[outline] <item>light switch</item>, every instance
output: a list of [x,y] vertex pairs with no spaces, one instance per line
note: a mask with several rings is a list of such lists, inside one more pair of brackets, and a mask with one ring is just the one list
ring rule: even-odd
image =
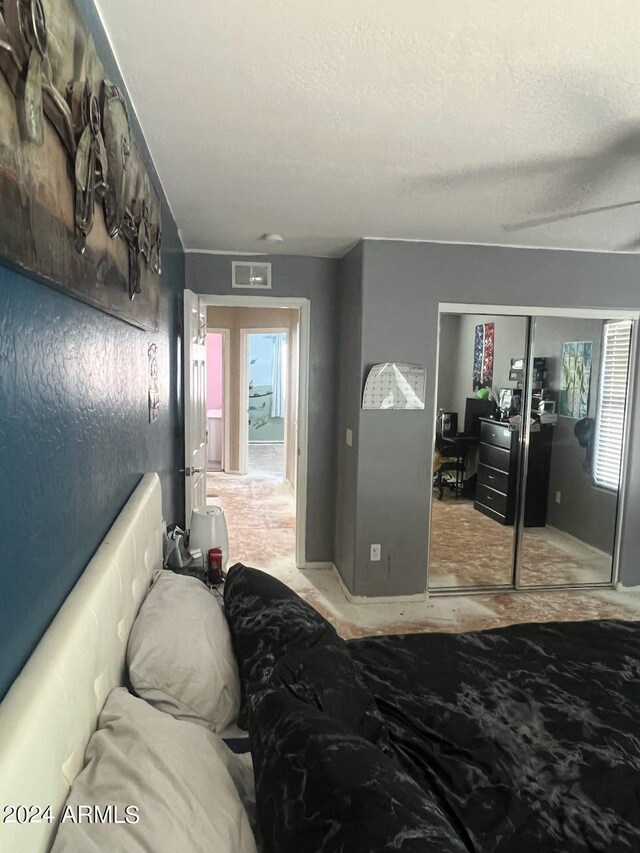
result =
[[346,431],[346,442],[349,447],[353,447],[353,434],[351,429],[347,428]]

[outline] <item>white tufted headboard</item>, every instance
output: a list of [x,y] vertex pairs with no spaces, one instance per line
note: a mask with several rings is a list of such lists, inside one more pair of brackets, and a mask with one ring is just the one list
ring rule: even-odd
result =
[[[160,482],[157,474],[145,475],[0,706],[0,850],[15,853],[44,853],[50,849],[71,783],[83,768],[85,750],[109,692],[124,683],[126,648],[132,624],[146,595],[154,572],[162,566],[162,511]],[[51,806],[54,822],[19,824],[2,823],[5,806]]]

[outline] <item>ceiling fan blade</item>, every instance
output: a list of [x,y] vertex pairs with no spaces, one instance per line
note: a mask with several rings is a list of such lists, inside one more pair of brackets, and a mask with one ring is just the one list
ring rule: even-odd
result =
[[618,247],[617,251],[626,252],[632,252],[640,250],[640,237],[633,239]]
[[607,211],[628,207],[640,204],[640,199],[609,205],[607,205],[560,214],[556,214],[522,221],[508,224],[502,225],[504,231],[511,232],[523,230],[536,227],[541,225],[553,223]]

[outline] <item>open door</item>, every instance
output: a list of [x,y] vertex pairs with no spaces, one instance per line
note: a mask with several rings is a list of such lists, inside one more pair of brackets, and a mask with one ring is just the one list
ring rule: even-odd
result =
[[288,416],[286,446],[285,479],[296,494],[297,487],[299,454],[299,394],[300,372],[300,319],[298,311],[298,317],[296,323],[291,327],[289,337],[288,370],[289,377],[288,384]]
[[189,528],[192,508],[206,505],[207,428],[206,390],[207,386],[206,365],[206,309],[200,306],[200,297],[189,290],[184,291],[184,389],[185,411],[185,487],[186,505],[185,524]]

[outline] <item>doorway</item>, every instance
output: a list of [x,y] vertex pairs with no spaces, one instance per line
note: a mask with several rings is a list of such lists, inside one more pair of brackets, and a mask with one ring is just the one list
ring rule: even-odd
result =
[[626,438],[629,420],[631,379],[635,339],[635,315],[623,312],[574,311],[495,309],[488,311],[469,306],[442,306],[440,315],[439,352],[428,583],[434,593],[611,586],[616,579],[618,532],[624,482]]
[[[220,450],[219,432],[209,427],[209,457],[211,465],[207,478],[207,503],[220,503],[225,510],[230,538],[231,558],[267,570],[280,566],[303,568],[305,547],[308,369],[309,304],[307,300],[282,300],[270,297],[202,297],[212,352],[222,353],[223,372],[213,363],[217,380],[222,376],[222,393],[213,399],[209,411],[222,426],[222,462],[216,465]],[[222,399],[222,413],[216,404]]]

